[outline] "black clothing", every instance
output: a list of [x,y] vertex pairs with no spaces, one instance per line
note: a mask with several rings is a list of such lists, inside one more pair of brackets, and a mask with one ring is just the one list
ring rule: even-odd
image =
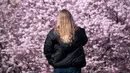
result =
[[61,68],[72,67],[81,67],[79,68],[86,66],[85,54],[84,53],[83,46],[87,43],[88,39],[86,35],[85,30],[84,28],[78,27],[78,29],[75,33],[73,42],[72,42],[70,46],[70,44],[62,43],[58,42],[59,38],[59,36],[54,30],[54,28],[50,30],[48,34],[47,33],[47,37],[44,44],[44,52],[45,56],[47,59],[49,64],[53,66],[55,68],[59,68],[63,67]]
[[81,73],[81,68],[73,67],[69,67],[67,68],[54,68],[54,69],[53,73]]

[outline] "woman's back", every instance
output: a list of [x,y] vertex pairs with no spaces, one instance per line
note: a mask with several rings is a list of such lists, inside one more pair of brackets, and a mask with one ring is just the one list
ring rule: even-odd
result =
[[[83,47],[86,43],[87,41],[87,37],[85,31],[85,29],[84,29],[80,27],[79,28],[75,33],[74,39],[71,45],[64,43],[59,43],[58,41],[59,37],[58,36],[54,30],[53,28],[49,33],[48,36],[50,35],[50,38],[47,40],[45,41],[49,43],[48,44],[46,43],[45,42],[44,49],[47,49],[46,47],[48,47],[45,45],[49,45],[51,41],[49,40],[52,40],[53,50],[50,46],[50,49],[49,47],[48,50],[51,49],[52,49],[52,54],[50,58],[51,62],[50,60],[51,63],[50,64],[55,68],[59,68],[64,67],[62,68],[69,67],[84,67],[86,65],[85,56],[83,49]],[[46,53],[47,51],[43,53],[47,54]]]

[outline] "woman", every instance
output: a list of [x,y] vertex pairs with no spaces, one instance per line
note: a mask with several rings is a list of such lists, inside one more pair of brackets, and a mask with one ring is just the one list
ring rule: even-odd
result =
[[85,32],[85,29],[80,27],[75,24],[73,18],[71,14],[68,10],[64,9],[62,10],[61,10],[58,16],[58,20],[56,26],[52,29],[51,29],[47,35],[47,37],[44,44],[44,52],[45,56],[47,59],[49,64],[53,66],[54,68],[53,73],[81,73],[81,68],[85,66],[86,66],[85,54],[84,53],[83,46],[87,43],[88,39]]

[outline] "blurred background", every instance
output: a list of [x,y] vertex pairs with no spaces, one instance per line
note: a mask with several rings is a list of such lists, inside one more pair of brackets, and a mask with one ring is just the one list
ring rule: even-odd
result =
[[86,34],[88,37],[88,41],[86,45],[84,46],[84,50],[86,57],[86,62],[87,62],[86,66],[82,68],[82,73],[130,73],[130,0],[0,0],[0,73],[52,73],[53,69],[53,67],[49,65],[43,53],[44,43],[47,34],[55,25],[57,21],[57,16],[60,10],[64,8],[65,8],[70,11],[73,16],[74,20],[76,24],[77,25],[83,28],[85,28]]

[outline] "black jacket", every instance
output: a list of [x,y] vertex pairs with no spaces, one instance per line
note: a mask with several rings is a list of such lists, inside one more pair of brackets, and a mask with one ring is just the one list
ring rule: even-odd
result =
[[79,27],[79,29],[75,32],[75,36],[73,41],[71,45],[59,42],[58,43],[59,38],[58,34],[54,31],[54,28],[49,31],[45,40],[44,47],[44,54],[47,59],[49,64],[53,66],[54,68],[59,67],[59,68],[64,67],[82,67],[86,66],[85,54],[84,53],[83,46],[87,43],[88,39],[86,35],[85,30],[84,28]]

